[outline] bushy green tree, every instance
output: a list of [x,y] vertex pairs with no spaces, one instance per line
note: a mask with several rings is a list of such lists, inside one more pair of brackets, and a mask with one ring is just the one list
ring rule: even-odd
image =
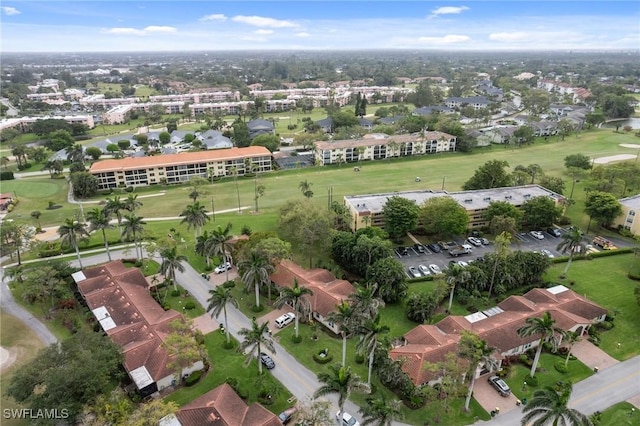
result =
[[383,214],[385,218],[385,229],[393,240],[399,240],[406,235],[406,233],[415,229],[416,227],[419,214],[419,208],[414,201],[398,196],[391,196],[387,201],[383,207]]
[[426,232],[430,234],[449,235],[457,235],[464,234],[468,228],[469,216],[466,211],[456,200],[451,197],[446,196],[444,197],[434,197],[427,200],[420,206],[420,220]]
[[251,146],[262,146],[266,148],[271,152],[277,151],[280,145],[279,137],[273,134],[263,134],[255,137],[251,143]]
[[561,208],[556,205],[554,200],[545,196],[539,196],[526,201],[522,206],[523,214],[523,220],[531,229],[541,229],[546,228],[554,224],[559,219],[562,214]]
[[482,165],[477,169],[472,177],[463,184],[463,189],[467,190],[488,189],[493,188],[506,187],[511,185],[511,177],[506,170],[509,166],[508,161],[496,160],[489,160]]

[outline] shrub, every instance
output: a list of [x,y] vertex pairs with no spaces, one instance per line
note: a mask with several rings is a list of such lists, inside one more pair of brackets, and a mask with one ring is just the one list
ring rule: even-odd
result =
[[236,285],[235,281],[231,280],[230,280],[223,283],[223,287],[228,288],[234,288]]
[[235,343],[234,340],[229,340],[228,342],[225,340],[222,345],[224,349],[232,349],[235,347]]
[[614,326],[613,322],[608,321],[604,321],[602,322],[597,324],[597,327],[604,330],[609,330],[613,328]]
[[302,342],[302,336],[298,335],[299,336],[293,335],[291,339],[293,343],[298,344]]
[[0,181],[5,180],[13,180],[15,179],[14,174],[12,171],[4,171],[0,172]]
[[171,294],[172,297],[179,297],[181,295],[181,291],[179,289],[175,289],[173,290],[172,290],[170,294]]
[[530,367],[533,365],[533,361],[525,354],[522,354],[519,359],[521,363],[526,365]]
[[130,186],[129,186],[125,188],[125,192],[130,193],[132,193],[134,191],[134,187]]
[[508,376],[510,372],[510,367],[506,367],[501,369],[496,372],[496,375],[501,378],[504,378]]
[[202,373],[199,369],[199,371],[195,371],[188,376],[185,380],[185,386],[188,386],[186,387],[192,386],[197,383],[200,379],[202,375]]
[[168,304],[164,304],[166,305],[163,305],[163,309],[166,311],[170,310],[171,308],[172,307]]
[[18,170],[20,170],[21,171],[29,168],[32,167],[32,164],[28,162],[27,163],[23,163],[19,165],[18,166]]
[[196,308],[196,305],[194,301],[189,301],[185,303],[184,308],[187,310],[192,310]]
[[568,372],[568,368],[563,360],[559,360],[554,363],[554,368],[559,372],[563,374],[567,373]]
[[532,377],[528,376],[527,376],[525,380],[526,384],[533,387],[537,387],[538,385],[538,380],[537,376]]
[[252,229],[247,225],[243,225],[241,229],[241,235],[251,236],[252,232]]
[[251,307],[251,311],[257,313],[262,312],[264,310],[264,306],[262,305],[257,305],[259,306],[254,305]]
[[328,349],[325,348],[317,353],[314,353],[313,357],[314,361],[320,364],[326,364],[332,361],[333,358],[331,354],[329,354]]
[[363,364],[365,360],[365,359],[364,355],[360,354],[356,354],[355,358],[355,362],[358,364]]

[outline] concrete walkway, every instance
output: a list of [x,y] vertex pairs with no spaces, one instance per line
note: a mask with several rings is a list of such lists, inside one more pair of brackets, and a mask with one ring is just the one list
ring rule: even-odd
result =
[[603,370],[613,366],[619,363],[619,361],[610,356],[601,349],[589,341],[588,341],[586,335],[581,341],[575,344],[572,350],[572,355],[574,356],[583,363],[592,369],[597,367],[599,370]]

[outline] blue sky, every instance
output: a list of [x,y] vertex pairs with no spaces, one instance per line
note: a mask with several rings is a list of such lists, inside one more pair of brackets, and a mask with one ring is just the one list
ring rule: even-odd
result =
[[8,52],[192,51],[213,50],[376,49],[503,50],[640,50],[640,1],[521,1],[517,0],[449,2],[445,1],[369,1],[345,0],[337,2],[316,0],[296,1],[124,1],[19,1],[3,0],[0,4],[0,50]]

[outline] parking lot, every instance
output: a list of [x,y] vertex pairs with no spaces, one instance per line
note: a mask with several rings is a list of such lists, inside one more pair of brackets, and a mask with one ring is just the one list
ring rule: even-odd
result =
[[[488,245],[481,245],[477,246],[472,244],[464,237],[456,237],[447,241],[458,244],[470,246],[471,252],[454,257],[441,248],[439,253],[433,251],[426,245],[432,243],[437,244],[437,242],[420,238],[423,247],[420,251],[416,246],[404,247],[406,248],[398,247],[394,249],[394,254],[405,267],[405,272],[409,278],[418,278],[413,276],[409,269],[411,267],[415,268],[419,276],[430,275],[420,271],[419,265],[424,265],[428,270],[430,265],[437,265],[443,272],[449,265],[450,261],[461,261],[465,262],[474,261],[478,258],[494,251],[493,242],[490,240]],[[527,232],[516,234],[511,246],[511,250],[536,251],[541,252],[548,251],[547,255],[556,257],[563,256],[556,248],[562,239],[561,236],[567,230],[563,229],[559,229],[560,235],[556,237],[544,231],[540,232],[543,238],[539,239]],[[589,244],[594,237],[587,237],[586,240]]]

